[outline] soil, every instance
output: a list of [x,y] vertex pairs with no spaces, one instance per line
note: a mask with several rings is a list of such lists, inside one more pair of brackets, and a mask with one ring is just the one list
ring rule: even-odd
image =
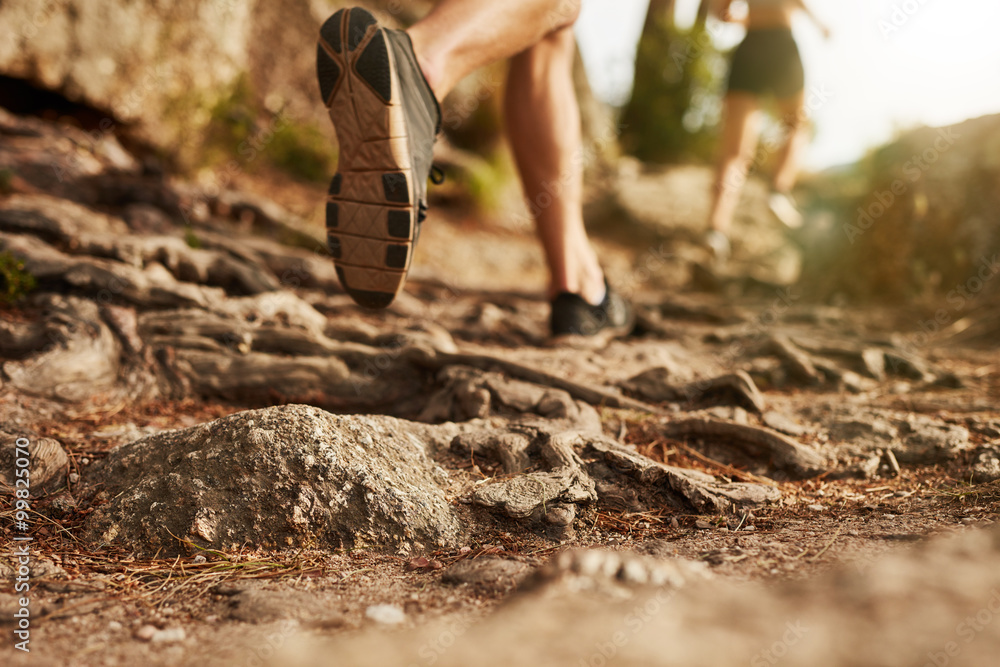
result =
[[[619,387],[648,369],[662,368],[676,386],[744,369],[759,387],[768,410],[783,418],[781,429],[831,461],[825,472],[798,480],[710,438],[666,436],[662,427],[676,417],[709,414],[731,422],[758,425],[768,418],[729,404],[701,406],[628,394],[655,405],[656,413],[596,404],[604,433],[656,461],[729,481],[762,483],[780,490],[780,500],[762,507],[709,515],[674,506],[637,509],[605,500],[583,507],[573,522],[574,534],[556,540],[534,526],[483,508],[474,508],[477,521],[459,546],[420,554],[378,549],[263,549],[249,542],[236,551],[195,548],[172,558],[141,558],[119,546],[83,540],[83,528],[97,501],[81,480],[114,448],[163,430],[189,427],[248,409],[291,402],[288,396],[233,398],[212,394],[131,398],[111,388],[84,401],[60,402],[3,387],[0,404],[5,423],[60,442],[70,457],[66,486],[32,501],[33,556],[31,654],[0,645],[0,660],[7,665],[261,664],[279,654],[291,636],[349,639],[374,630],[393,638],[402,630],[447,623],[463,628],[489,618],[518,596],[522,578],[571,548],[599,548],[703,563],[721,585],[813,581],[832,572],[866,573],[886,555],[907,553],[938,535],[971,532],[998,522],[1000,491],[974,472],[979,458],[1000,445],[1000,353],[991,347],[924,346],[916,350],[916,368],[888,369],[884,377],[865,377],[853,361],[840,363],[828,349],[840,345],[852,360],[866,348],[892,349],[892,338],[917,334],[923,312],[905,304],[848,307],[806,302],[792,288],[721,272],[716,291],[681,288],[667,292],[650,274],[648,261],[665,243],[692,276],[706,260],[684,235],[657,237],[652,245],[629,245],[616,234],[596,234],[613,283],[626,284],[641,313],[639,330],[597,349],[553,347],[546,338],[543,258],[531,240],[500,224],[484,224],[462,211],[439,210],[425,226],[408,290],[389,311],[359,312],[341,294],[303,287],[292,290],[324,316],[328,332],[417,332],[428,340],[439,340],[441,328],[459,353],[512,361],[585,387]],[[838,442],[831,436],[838,422],[910,421],[920,416],[966,437],[921,459],[889,456],[888,451],[909,452],[901,431],[884,442],[874,437]],[[505,473],[499,462],[456,453],[453,449],[434,456],[455,487],[467,490]],[[458,562],[493,559],[523,564],[459,584],[446,582]],[[29,324],[45,318],[42,307],[32,301],[0,307],[4,322]],[[428,388],[423,386],[382,411],[416,419]],[[13,553],[13,507],[5,504],[1,516],[5,561]],[[773,345],[776,335],[792,340],[809,364],[793,363]],[[0,621],[9,637],[15,600],[5,584]],[[297,183],[294,197],[322,202],[324,189]],[[278,196],[247,177],[235,187]],[[337,404],[320,396],[314,402],[334,412]],[[296,212],[316,228],[305,204]],[[793,303],[776,313],[782,294]],[[413,664],[435,662],[421,654]]]

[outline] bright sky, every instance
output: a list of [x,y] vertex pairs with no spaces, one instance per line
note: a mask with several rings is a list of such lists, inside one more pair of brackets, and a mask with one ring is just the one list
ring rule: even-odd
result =
[[[869,148],[887,142],[899,131],[923,124],[940,126],[991,113],[1000,113],[1000,0],[805,0],[809,6],[835,33],[827,42],[806,17],[800,15],[794,29],[806,66],[808,87],[823,87],[833,95],[813,113],[818,133],[806,159],[808,167],[821,168],[856,160]],[[612,103],[626,99],[630,86],[635,47],[649,0],[585,0],[584,9],[577,31],[592,83],[597,93]],[[742,30],[730,25],[717,33],[720,44],[729,47],[742,39]],[[691,21],[699,0],[677,0],[680,23]]]

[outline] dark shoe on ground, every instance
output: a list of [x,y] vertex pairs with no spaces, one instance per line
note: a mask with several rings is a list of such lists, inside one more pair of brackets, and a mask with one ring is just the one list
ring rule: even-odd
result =
[[732,251],[730,242],[726,234],[718,230],[712,229],[705,234],[704,242],[711,256],[713,265],[718,268],[723,267],[728,261],[731,255]]
[[561,293],[554,298],[551,304],[550,326],[552,335],[555,339],[584,338],[592,338],[603,341],[631,332],[635,322],[634,311],[626,299],[612,289],[605,280],[606,292],[604,300],[597,306],[591,305],[579,295],[565,292]]
[[441,125],[440,107],[418,65],[409,37],[404,31],[381,29],[373,15],[364,9],[355,8],[338,11],[323,24],[317,49],[317,71],[321,94],[336,129],[340,152],[337,172],[331,183],[326,208],[328,243],[342,286],[359,305],[374,308],[387,307],[404,285],[425,211],[427,182],[432,166],[433,143]]

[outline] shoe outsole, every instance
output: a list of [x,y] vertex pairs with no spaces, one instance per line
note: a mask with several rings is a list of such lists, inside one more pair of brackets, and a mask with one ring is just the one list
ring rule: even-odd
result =
[[326,209],[328,245],[343,288],[360,305],[376,309],[388,306],[403,287],[412,258],[418,215],[407,129],[401,100],[395,61],[384,32],[367,10],[353,8],[338,11],[322,25],[317,50],[317,73],[320,91],[336,131],[340,149],[338,166],[329,188]]

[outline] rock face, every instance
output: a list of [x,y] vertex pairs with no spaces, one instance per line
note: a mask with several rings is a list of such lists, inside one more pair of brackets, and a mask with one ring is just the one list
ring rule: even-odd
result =
[[[124,124],[144,140],[183,158],[198,144],[210,119],[210,110],[240,86],[253,91],[255,106],[292,121],[313,123],[327,132],[326,110],[318,104],[315,80],[315,40],[321,20],[347,2],[314,2],[299,0],[279,3],[224,0],[183,0],[167,3],[138,3],[121,0],[31,0],[0,4],[0,74],[16,78],[95,108],[107,116],[95,132],[111,136]],[[395,16],[380,14],[391,22]]]
[[95,539],[119,544],[143,554],[184,552],[179,538],[204,547],[228,549],[247,544],[264,547],[317,546],[333,548],[365,546],[406,550],[455,544],[461,532],[460,523],[444,494],[445,474],[424,455],[427,427],[387,417],[336,416],[312,407],[293,405],[238,413],[197,427],[157,434],[115,449],[91,481],[103,482],[111,501],[92,516],[86,526]]
[[[315,126],[330,140],[334,139],[325,108],[320,104],[315,78],[315,46],[320,24],[334,11],[349,5],[367,6],[388,27],[406,26],[429,9],[429,2],[386,0],[289,0],[279,3],[250,0],[179,0],[175,2],[130,2],[126,0],[27,0],[0,4],[0,73],[97,109],[104,117],[92,135],[112,137],[124,125],[137,137],[173,155],[181,163],[195,156],[217,105],[239,90],[250,92],[252,109],[272,115],[275,123],[287,121]],[[469,98],[478,106],[474,93],[490,89],[476,79],[475,92],[461,94],[464,105],[448,112],[449,126],[459,126],[469,115]]]
[[39,1],[2,4],[0,19],[8,36],[0,41],[0,73],[23,79],[113,114],[113,118],[127,123],[140,122],[147,126],[145,134],[168,140],[179,135],[183,126],[169,127],[168,107],[179,99],[212,94],[233,82],[246,68],[255,2],[221,2],[214,0],[184,0],[174,3],[90,2],[82,0],[55,3]]

